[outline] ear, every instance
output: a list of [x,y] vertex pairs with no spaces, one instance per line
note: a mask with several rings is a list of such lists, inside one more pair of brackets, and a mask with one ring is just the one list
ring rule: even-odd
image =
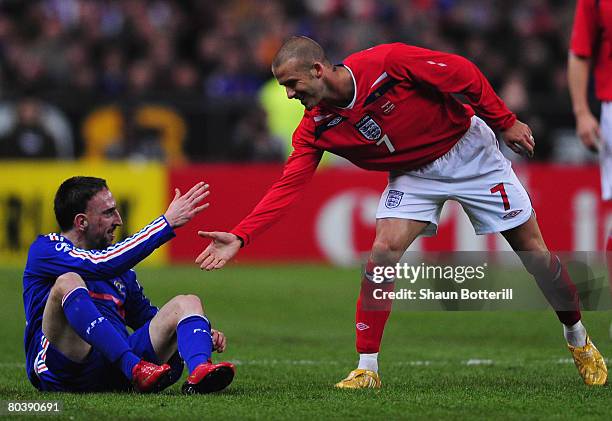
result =
[[78,231],[84,231],[88,226],[88,222],[87,217],[85,214],[81,213],[75,216],[74,221],[74,228]]
[[324,66],[322,63],[318,62],[314,62],[313,67],[312,65],[311,73],[315,78],[320,79],[323,75],[324,70]]

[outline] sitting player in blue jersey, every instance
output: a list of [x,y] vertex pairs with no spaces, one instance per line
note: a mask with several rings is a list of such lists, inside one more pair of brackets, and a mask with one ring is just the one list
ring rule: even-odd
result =
[[[182,374],[184,359],[190,374],[182,389],[184,393],[206,393],[221,390],[230,384],[234,376],[234,366],[227,362],[214,364],[209,360],[213,349],[223,353],[226,342],[223,333],[211,329],[200,299],[193,295],[178,295],[158,310],[145,296],[132,267],[174,236],[174,229],[182,226],[209,205],[200,203],[208,194],[208,186],[200,182],[182,196],[178,189],[166,212],[134,235],[114,245],[114,232],[123,222],[104,179],[90,177],[73,177],[63,182],[55,195],[54,210],[62,233],[40,236],[31,244],[23,280],[23,294],[26,317],[25,343],[27,375],[32,384],[41,391],[60,391],[83,392],[133,389],[140,392],[157,392],[176,382]],[[129,334],[126,325],[134,330]]]

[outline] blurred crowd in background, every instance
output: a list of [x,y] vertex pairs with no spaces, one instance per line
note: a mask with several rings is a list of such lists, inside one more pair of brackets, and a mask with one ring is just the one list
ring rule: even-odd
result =
[[536,159],[563,162],[580,162],[593,159],[574,136],[574,122],[566,83],[566,59],[575,2],[563,0],[202,0],[1,0],[0,5],[0,158],[127,159],[154,159],[170,163],[201,161],[238,161],[283,162],[289,150],[291,128],[302,113],[300,103],[285,104],[284,90],[271,81],[270,62],[285,38],[296,33],[310,36],[324,46],[333,62],[339,63],[349,53],[381,43],[398,41],[466,56],[478,65],[510,108],[532,127],[537,141]]

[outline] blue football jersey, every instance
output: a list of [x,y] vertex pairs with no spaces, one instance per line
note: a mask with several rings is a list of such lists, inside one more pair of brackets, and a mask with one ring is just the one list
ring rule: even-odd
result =
[[132,267],[144,259],[160,246],[175,236],[174,231],[162,215],[134,235],[103,250],[86,250],[77,248],[66,238],[57,234],[39,235],[30,247],[23,277],[23,296],[26,320],[24,339],[26,355],[26,364],[29,376],[36,353],[37,344],[42,326],[43,313],[50,290],[58,276],[68,272],[74,272],[82,277],[96,306],[104,316],[114,325],[116,329],[127,337],[128,333],[126,326],[137,329],[153,317],[158,311],[145,296]]

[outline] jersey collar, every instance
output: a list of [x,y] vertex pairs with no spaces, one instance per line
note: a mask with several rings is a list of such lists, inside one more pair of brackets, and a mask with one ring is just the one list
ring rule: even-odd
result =
[[352,71],[348,66],[344,64],[340,64],[340,66],[342,66],[348,70],[351,76],[353,83],[354,91],[354,95],[349,105],[345,107],[336,107],[342,110],[351,110],[354,106],[356,102],[357,96],[357,89],[356,80]]

